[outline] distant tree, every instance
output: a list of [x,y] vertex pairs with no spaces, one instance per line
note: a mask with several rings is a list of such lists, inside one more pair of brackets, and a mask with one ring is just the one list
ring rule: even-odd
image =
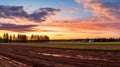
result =
[[10,35],[9,40],[11,43],[12,41],[12,35]]
[[0,37],[0,44],[3,40],[2,37]]
[[4,33],[3,38],[3,40],[6,44],[9,40],[9,36],[8,33]]
[[34,35],[32,34],[29,40],[28,37],[26,35],[18,34],[16,37],[15,34],[11,35],[7,34],[9,33],[4,33],[3,38],[0,37],[0,42],[10,43],[8,42],[12,43],[13,42],[45,42],[49,41],[49,37],[46,35]]
[[34,35],[32,34],[30,38],[30,42],[33,42],[34,40]]
[[34,35],[32,34],[30,38],[30,42],[38,42],[49,41],[49,37],[46,35]]
[[44,41],[42,42],[46,41],[49,41],[49,37],[46,35],[42,35],[40,36],[39,37],[40,41]]
[[49,38],[46,34],[43,38],[44,41],[49,41]]
[[14,33],[12,37],[12,42],[16,42],[16,38]]
[[34,35],[32,34],[30,39],[32,39],[29,41],[34,42],[38,42],[39,40],[39,35]]
[[43,36],[41,36],[43,35],[39,36],[39,40],[42,41],[43,41]]
[[27,42],[27,36],[25,35],[18,34],[17,38],[17,42]]
[[36,42],[39,42],[40,41],[39,36],[40,35],[36,35]]

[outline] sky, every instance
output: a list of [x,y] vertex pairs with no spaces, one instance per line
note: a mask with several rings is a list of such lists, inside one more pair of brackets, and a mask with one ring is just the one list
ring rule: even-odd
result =
[[120,37],[120,0],[0,0],[0,36],[4,35],[2,34],[4,33],[15,34],[22,33],[20,34],[25,34],[29,36],[32,34],[38,34],[43,35],[41,34],[47,35],[51,38],[49,39],[70,39],[89,38],[109,38],[113,37],[117,38]]

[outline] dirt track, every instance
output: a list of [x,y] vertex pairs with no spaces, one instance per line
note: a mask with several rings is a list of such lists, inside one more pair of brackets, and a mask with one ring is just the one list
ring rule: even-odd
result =
[[70,50],[60,49],[44,48],[35,47],[27,46],[13,45],[15,46],[11,45],[0,45],[0,67],[120,67],[120,51],[103,51],[87,50]]

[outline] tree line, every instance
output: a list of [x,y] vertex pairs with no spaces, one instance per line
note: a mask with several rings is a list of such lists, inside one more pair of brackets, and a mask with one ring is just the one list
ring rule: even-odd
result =
[[8,43],[21,42],[48,42],[49,41],[49,37],[46,35],[33,35],[33,33],[30,37],[26,36],[28,35],[18,34],[16,37],[14,33],[13,35],[6,33],[4,33],[3,37],[0,37],[0,42],[3,43]]
[[120,42],[120,38],[95,38],[91,39],[87,38],[88,39],[81,39],[78,41],[85,42]]
[[20,34],[16,35],[14,34],[12,35],[7,33],[3,33],[5,34],[1,37],[0,38],[0,43],[10,43],[23,42],[49,42],[50,41],[57,42],[55,41],[59,42],[72,41],[86,42],[120,42],[120,38],[98,38],[88,39],[90,38],[82,39],[76,39],[62,40],[49,40],[49,37],[46,35],[36,35],[32,34],[29,38],[27,35]]
[[53,42],[70,42],[68,41],[73,42],[120,42],[120,38],[95,38],[89,39],[91,38],[87,38],[85,39],[74,39],[62,40],[50,40]]

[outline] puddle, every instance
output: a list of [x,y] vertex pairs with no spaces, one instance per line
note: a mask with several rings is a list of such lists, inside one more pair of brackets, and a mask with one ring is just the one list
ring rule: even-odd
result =
[[84,57],[80,55],[78,55],[74,58],[81,59],[93,60],[104,61],[113,61],[105,58],[94,57],[90,56],[86,56]]
[[88,56],[77,55],[73,56],[60,54],[56,54],[44,53],[38,53],[39,55],[48,56],[58,57],[69,58],[82,59],[87,60],[91,60],[104,61],[111,61],[112,63],[112,60],[108,60],[110,59],[96,57]]

